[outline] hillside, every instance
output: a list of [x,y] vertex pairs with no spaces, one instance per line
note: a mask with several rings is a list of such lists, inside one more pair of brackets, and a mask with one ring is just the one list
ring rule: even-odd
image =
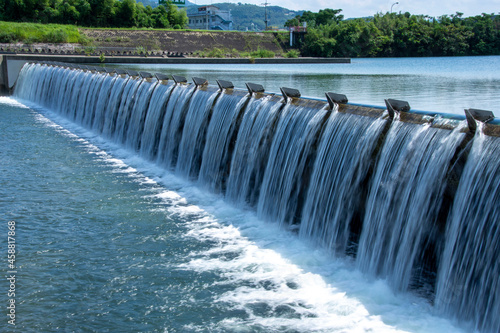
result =
[[[244,4],[240,3],[236,4],[230,3],[214,3],[213,5],[225,11],[230,10],[233,18],[233,26],[235,30],[245,31],[248,27],[249,32],[252,30],[261,31],[265,29],[265,10],[264,6],[260,6],[249,4]],[[268,6],[267,11],[268,25],[269,27],[273,26],[279,28],[283,28],[286,21],[302,14],[302,11],[294,11],[278,6]],[[186,7],[188,14],[197,12],[199,6],[195,5],[191,5]]]

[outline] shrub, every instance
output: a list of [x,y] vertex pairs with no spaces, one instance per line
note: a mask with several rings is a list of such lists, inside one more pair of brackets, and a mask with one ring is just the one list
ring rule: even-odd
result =
[[14,33],[4,32],[5,31],[0,31],[0,43],[12,43],[16,41],[16,37]]
[[80,37],[78,39],[78,43],[84,46],[87,46],[91,45],[92,41],[92,39],[84,35],[80,35]]
[[59,30],[53,30],[47,33],[47,34],[44,39],[45,42],[52,43],[64,43],[68,41],[68,34],[64,31],[61,29],[57,29]]
[[84,49],[85,54],[88,55],[94,54],[96,51],[96,47],[92,46],[86,46]]
[[137,46],[135,49],[135,50],[137,54],[142,54],[146,55],[147,53],[147,48],[146,48],[143,46]]
[[298,58],[300,56],[300,52],[297,50],[289,50],[284,56],[287,58]]
[[217,48],[213,48],[211,51],[210,49],[206,55],[206,56],[212,58],[223,58],[225,57],[225,53],[223,49]]
[[267,50],[264,50],[259,48],[258,50],[251,53],[251,56],[254,58],[273,58],[275,57],[275,53],[271,51]]

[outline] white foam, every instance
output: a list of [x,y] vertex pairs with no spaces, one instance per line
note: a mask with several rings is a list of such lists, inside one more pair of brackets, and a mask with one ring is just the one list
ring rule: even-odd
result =
[[[304,331],[350,331],[370,329],[380,332],[393,332],[398,330],[383,323],[379,317],[371,315],[361,303],[354,298],[347,297],[346,293],[326,282],[320,275],[306,271],[282,256],[279,252],[272,249],[259,247],[256,243],[241,235],[240,230],[233,225],[222,226],[214,220],[206,219],[206,224],[200,224],[200,220],[190,223],[191,231],[186,235],[201,240],[211,240],[220,245],[204,252],[191,254],[192,258],[189,263],[181,266],[187,269],[203,272],[211,271],[216,272],[223,278],[216,284],[240,286],[217,297],[216,301],[225,304],[231,308],[246,311],[249,319],[244,322],[239,318],[226,319],[222,325],[228,328],[244,324],[262,326],[272,330],[285,326],[289,328]],[[281,311],[289,314],[281,316],[273,316]]]
[[30,108],[21,102],[13,98],[5,96],[0,96],[0,104],[9,105],[7,106],[12,106],[25,109]]

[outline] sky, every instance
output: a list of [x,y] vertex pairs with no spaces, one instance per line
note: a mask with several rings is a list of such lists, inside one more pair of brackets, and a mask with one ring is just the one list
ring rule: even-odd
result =
[[[401,0],[397,1],[391,0],[305,0],[268,0],[269,6],[278,6],[294,10],[308,10],[313,12],[317,12],[321,9],[329,8],[336,9],[342,9],[341,13],[346,18],[351,18],[371,16],[377,13],[382,13],[391,12],[391,6],[394,12],[409,12],[412,14],[421,14],[436,17],[443,15],[449,15],[458,12],[464,13],[464,17],[479,15],[482,13],[490,13],[500,14],[500,0],[425,0],[421,1],[417,0]],[[228,1],[220,0],[190,0],[199,5],[203,5],[220,2],[241,3],[260,5],[266,2],[266,0],[232,0]]]

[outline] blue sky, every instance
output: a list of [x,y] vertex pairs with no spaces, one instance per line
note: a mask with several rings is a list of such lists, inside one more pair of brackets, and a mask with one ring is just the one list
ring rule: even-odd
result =
[[[425,0],[421,1],[415,0],[401,0],[397,1],[389,0],[312,0],[268,0],[267,2],[271,5],[279,6],[294,10],[309,10],[315,12],[325,8],[342,9],[342,13],[346,18],[370,16],[379,12],[385,13],[390,11],[392,7],[394,12],[404,12],[408,11],[412,14],[422,14],[437,17],[446,14],[453,14],[458,11],[464,13],[464,16],[474,16],[483,13],[500,13],[500,0]],[[267,1],[265,0],[233,0],[229,1],[207,0],[190,0],[200,5],[222,2],[243,3],[260,5]],[[394,2],[399,2],[393,6]]]

